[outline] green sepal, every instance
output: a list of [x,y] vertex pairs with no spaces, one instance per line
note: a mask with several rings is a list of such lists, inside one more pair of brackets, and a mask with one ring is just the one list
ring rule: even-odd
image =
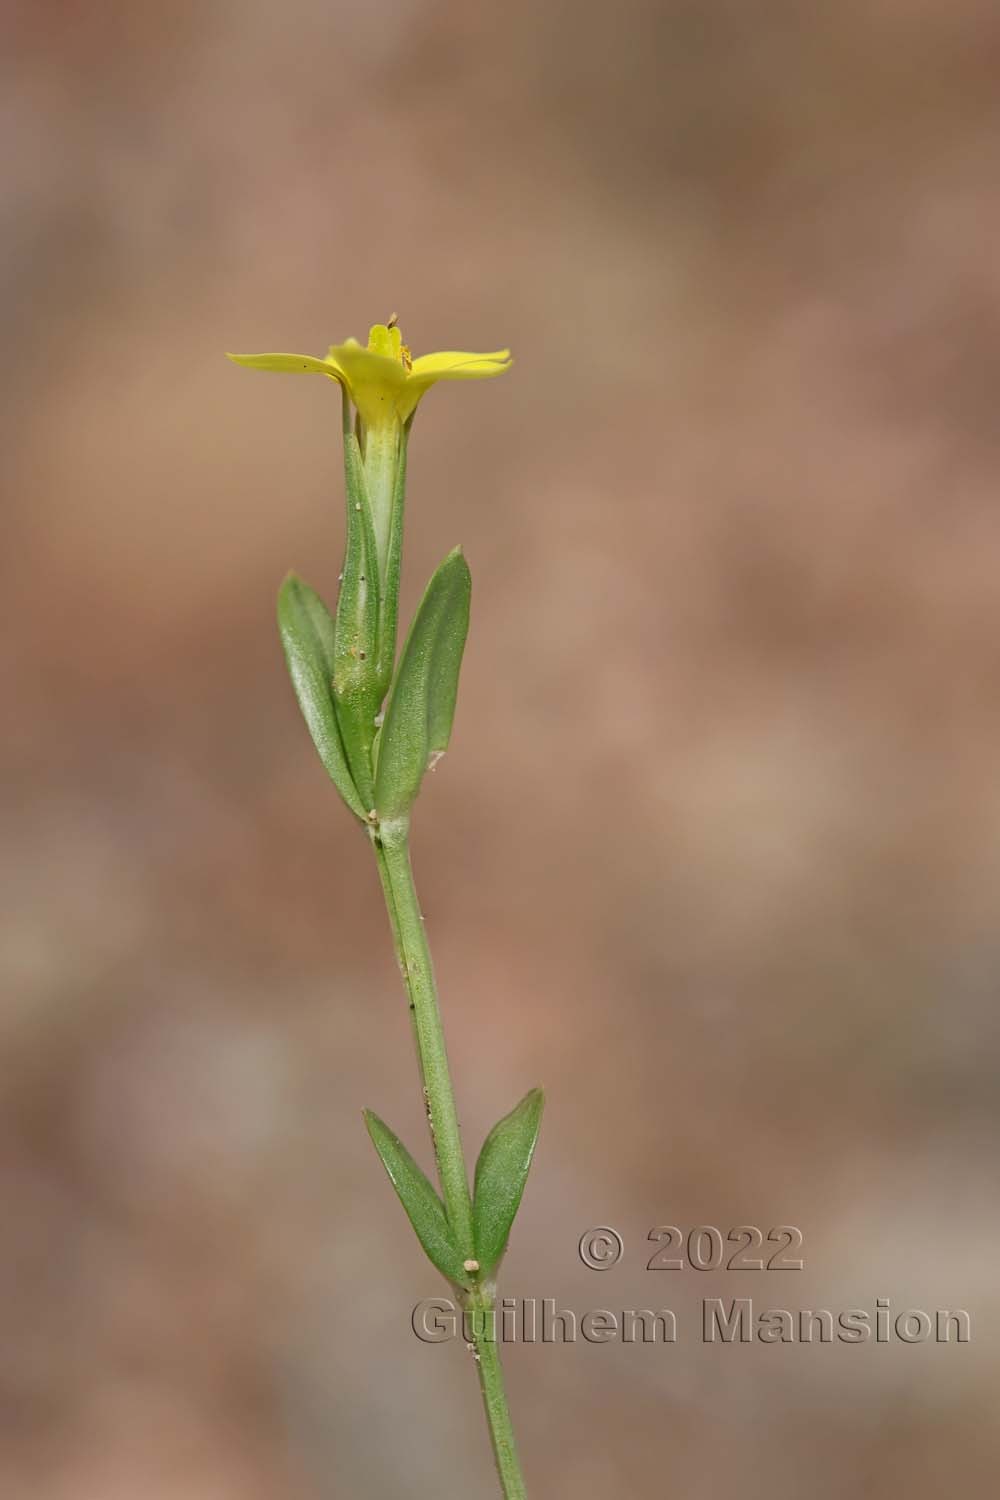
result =
[[366,1109],[363,1113],[367,1129],[399,1199],[429,1260],[450,1282],[467,1290],[473,1285],[470,1275],[465,1269],[462,1256],[455,1244],[441,1199],[422,1170],[399,1139],[374,1112]]
[[408,440],[413,418],[412,413],[401,430],[393,493],[385,572],[381,581],[377,659],[381,701],[389,690],[395,660],[405,503]]
[[370,748],[375,730],[375,717],[385,691],[380,687],[377,654],[380,612],[380,582],[371,507],[359,445],[351,426],[349,400],[344,392],[344,453],[346,504],[346,543],[334,628],[333,692],[343,744],[358,790],[368,809],[373,805],[374,788]]
[[391,686],[381,732],[374,802],[381,820],[405,817],[418,793],[426,768],[447,748],[453,722],[461,662],[468,629],[471,577],[460,547],[447,556],[432,577],[416,613]]
[[307,584],[291,572],[282,584],[278,597],[278,624],[289,673],[299,705],[323,765],[347,806],[359,817],[365,818],[368,811],[360,798],[348,764],[335,710],[332,689],[334,641],[334,623],[323,601]]
[[474,1240],[481,1278],[494,1275],[505,1252],[511,1227],[520,1204],[538,1136],[544,1101],[542,1089],[537,1088],[530,1091],[513,1110],[495,1125],[485,1140],[476,1165],[473,1204]]

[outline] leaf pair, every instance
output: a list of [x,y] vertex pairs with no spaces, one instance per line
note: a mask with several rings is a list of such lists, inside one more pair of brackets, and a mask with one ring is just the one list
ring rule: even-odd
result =
[[474,1257],[479,1269],[471,1274],[465,1267],[465,1256],[456,1244],[440,1197],[406,1148],[377,1115],[367,1109],[364,1115],[369,1134],[428,1259],[453,1284],[469,1291],[477,1280],[494,1277],[506,1249],[510,1229],[520,1204],[538,1136],[544,1100],[542,1089],[533,1089],[489,1132],[476,1165],[473,1204]]
[[[454,716],[460,668],[468,629],[471,577],[461,549],[453,550],[434,573],[415,616],[389,691],[382,728],[376,740],[377,771],[372,775],[371,741],[378,702],[366,673],[353,673],[354,663],[366,664],[371,646],[356,602],[360,596],[346,576],[335,624],[320,596],[293,573],[286,579],[278,598],[279,628],[295,693],[320,758],[347,806],[366,822],[373,804],[380,819],[405,818],[418,793],[426,769],[448,746]],[[360,589],[366,586],[367,545],[359,545],[352,572]]]

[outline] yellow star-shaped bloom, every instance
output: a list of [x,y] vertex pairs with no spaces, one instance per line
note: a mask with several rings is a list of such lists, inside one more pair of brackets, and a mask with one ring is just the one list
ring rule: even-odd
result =
[[227,356],[236,363],[247,367],[277,372],[322,374],[339,382],[354,404],[365,428],[395,427],[407,421],[429,387],[441,380],[485,379],[503,373],[511,364],[509,349],[482,354],[452,351],[429,354],[412,359],[398,327],[392,324],[372,326],[366,348],[353,339],[330,347],[327,358],[281,353]]

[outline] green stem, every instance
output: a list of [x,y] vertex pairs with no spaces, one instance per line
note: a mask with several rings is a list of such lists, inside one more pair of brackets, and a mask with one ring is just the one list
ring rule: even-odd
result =
[[374,828],[369,830],[393,939],[393,945],[403,983],[407,993],[409,1013],[423,1092],[426,1101],[427,1091],[424,1067],[416,1021],[416,1008],[410,992],[406,959],[396,911],[396,906],[385,854],[380,840]]
[[526,1500],[527,1493],[519,1461],[506,1395],[500,1358],[494,1299],[483,1296],[479,1302],[473,1294],[469,1307],[482,1309],[482,1315],[473,1312],[473,1344],[480,1385],[495,1461],[505,1500]]
[[[397,956],[409,996],[425,1100],[446,1213],[462,1257],[472,1259],[475,1253],[470,1191],[431,957],[413,878],[408,839],[408,818],[382,823],[377,840],[373,840]],[[504,1500],[526,1500],[526,1490],[519,1463],[506,1396],[493,1317],[494,1302],[485,1287],[470,1293],[467,1305],[472,1312],[472,1337],[483,1403]]]
[[408,819],[381,824],[382,853],[395,913],[394,926],[401,955],[401,967],[409,994],[422,1071],[426,1106],[445,1208],[458,1248],[465,1259],[474,1258],[471,1198],[431,958],[412,873],[408,841]]

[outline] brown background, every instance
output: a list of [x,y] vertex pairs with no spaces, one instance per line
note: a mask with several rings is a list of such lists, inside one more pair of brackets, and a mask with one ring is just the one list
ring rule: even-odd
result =
[[[577,1309],[673,1306],[681,1329],[676,1347],[517,1347],[506,1362],[532,1496],[779,1500],[985,1492],[995,1471],[1000,825],[1000,535],[996,406],[1000,371],[999,14],[986,0],[680,0],[319,3],[24,2],[5,5],[3,222],[4,756],[0,1146],[0,1494],[59,1500],[455,1500],[494,1493],[471,1369],[461,1346],[423,1347],[409,1329],[412,1303],[437,1292],[362,1130],[361,1105],[375,1106],[426,1156],[406,1019],[371,861],[314,757],[286,684],[273,624],[273,591],[289,565],[331,594],[341,547],[338,405],[324,382],[255,376],[225,364],[224,348],[321,351],[396,310],[413,349],[513,347],[515,368],[497,383],[435,389],[419,413],[411,455],[406,610],[439,557],[461,540],[475,573],[474,616],[453,749],[418,807],[415,850],[470,1148],[530,1084],[548,1086],[548,1115],[503,1288]],[[968,1308],[970,1346],[704,1347],[698,1300],[739,1295],[763,1307]],[[652,1225],[801,1226],[804,1273],[645,1272]],[[579,1235],[598,1223],[625,1236],[622,1265],[600,1276],[578,1262]]]

